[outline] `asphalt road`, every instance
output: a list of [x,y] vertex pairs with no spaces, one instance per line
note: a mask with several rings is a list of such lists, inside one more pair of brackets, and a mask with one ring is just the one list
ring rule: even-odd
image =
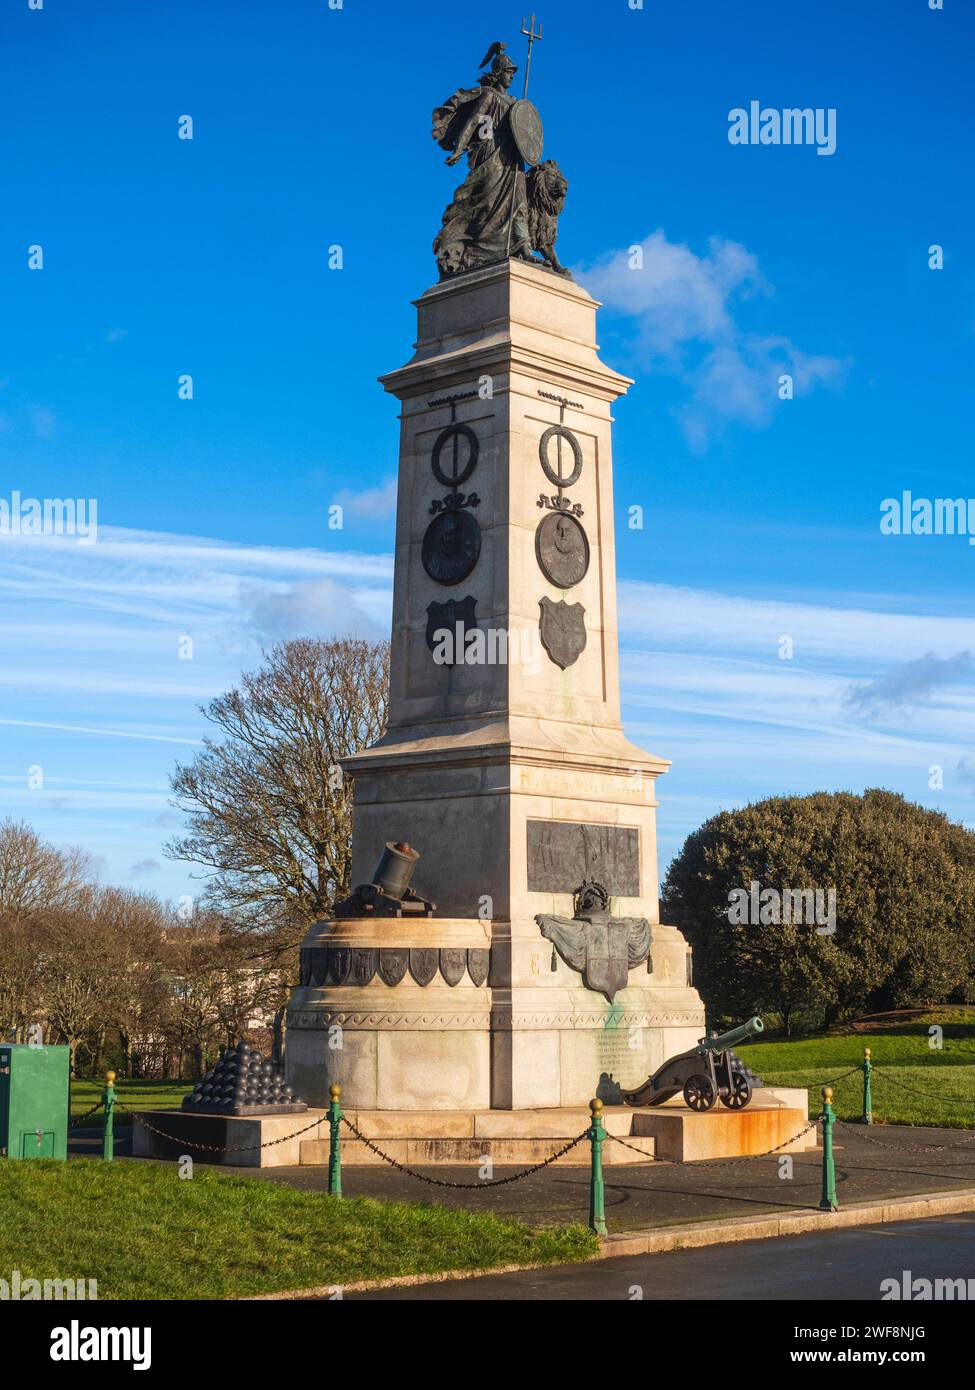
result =
[[715,1300],[786,1301],[880,1300],[882,1280],[894,1278],[900,1285],[907,1270],[913,1278],[970,1280],[969,1297],[975,1296],[975,1214],[953,1217],[884,1224],[812,1235],[756,1241],[661,1254],[624,1257],[476,1279],[345,1295],[348,1300],[470,1301],[577,1300],[596,1301],[661,1300]]

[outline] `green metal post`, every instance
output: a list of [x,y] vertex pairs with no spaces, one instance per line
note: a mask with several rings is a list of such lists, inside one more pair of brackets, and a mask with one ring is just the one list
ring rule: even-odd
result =
[[872,1086],[871,1075],[872,1071],[871,1050],[868,1046],[864,1051],[864,1061],[862,1065],[864,1081],[863,1086],[863,1124],[872,1124]]
[[823,1106],[822,1120],[823,1128],[823,1157],[821,1210],[834,1211],[838,1210],[835,1176],[835,1166],[833,1154],[832,1131],[835,1120],[832,1104],[833,1088],[827,1087],[822,1090]]
[[330,1088],[331,1103],[329,1109],[330,1141],[329,1155],[328,1194],[342,1197],[341,1173],[340,1125],[343,1115],[340,1103],[341,1087],[334,1083]]
[[113,1161],[114,1151],[114,1110],[116,1098],[114,1086],[116,1075],[115,1071],[107,1071],[106,1076],[106,1084],[102,1097],[104,1108],[103,1151],[103,1160]]
[[597,1098],[590,1101],[591,1124],[587,1134],[591,1144],[590,1229],[598,1235],[608,1235],[605,1217],[605,1196],[602,1163],[602,1145],[607,1135],[601,1121],[602,1101]]

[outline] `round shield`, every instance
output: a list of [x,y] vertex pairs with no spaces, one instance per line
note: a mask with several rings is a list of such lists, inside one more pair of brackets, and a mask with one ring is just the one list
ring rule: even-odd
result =
[[543,128],[541,118],[536,107],[526,99],[518,99],[511,108],[509,117],[512,136],[519,155],[526,164],[531,167],[540,163],[543,151]]

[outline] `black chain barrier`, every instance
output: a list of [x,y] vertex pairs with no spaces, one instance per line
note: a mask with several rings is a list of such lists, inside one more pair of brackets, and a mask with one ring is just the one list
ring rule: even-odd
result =
[[[463,1182],[434,1177],[410,1167],[389,1155],[370,1139],[346,1116],[342,1115],[341,1120],[355,1137],[383,1161],[405,1175],[433,1186],[458,1190],[477,1190],[508,1185],[543,1171],[590,1137],[589,1127],[541,1162],[502,1178]],[[327,1115],[316,1119],[298,1131],[261,1143],[231,1147],[205,1144],[176,1137],[154,1126],[130,1106],[116,1099],[116,1108],[130,1112],[137,1123],[168,1142],[199,1152],[227,1154],[254,1152],[287,1143],[314,1129],[329,1123]],[[606,1140],[614,1142],[636,1154],[644,1162],[673,1162],[679,1166],[692,1165],[696,1169],[715,1166],[729,1167],[747,1163],[753,1159],[775,1156],[816,1128],[822,1117],[816,1117],[795,1135],[761,1154],[705,1160],[668,1160],[646,1152],[619,1136],[607,1132]],[[834,1121],[864,1141],[890,1150],[924,1152],[970,1151],[975,1143],[975,1134],[962,1143],[935,1145],[925,1144],[890,1143],[865,1132],[865,1126],[838,1119]],[[871,1073],[907,1092],[950,1103],[972,1105],[972,1101],[919,1090],[890,1076],[885,1069],[874,1066]],[[100,1099],[90,1110],[70,1123],[69,1128],[74,1129],[102,1108],[104,1102]],[[855,1066],[831,1080],[821,1083],[823,1087],[835,1085],[862,1070],[862,1066]]]
[[73,1120],[69,1121],[68,1130],[76,1128],[98,1111],[103,1106],[104,1102],[100,1099],[90,1110]]
[[973,1106],[975,1103],[972,1099],[951,1097],[940,1095],[922,1090],[897,1080],[890,1075],[887,1069],[874,1066],[872,1070],[872,1076],[879,1076],[883,1080],[892,1084],[900,1089],[926,1098],[938,1100],[945,1103]]
[[832,1079],[823,1082],[811,1083],[806,1083],[808,1087],[814,1088],[832,1086],[847,1078],[855,1073],[862,1073],[862,1066],[854,1066],[848,1071]]
[[[141,1114],[126,1105],[116,1102],[116,1106],[132,1113],[134,1121],[147,1130],[177,1145],[202,1152],[219,1153],[223,1154],[252,1152],[276,1146],[293,1140],[321,1125],[327,1125],[328,1121],[327,1116],[317,1118],[309,1125],[291,1134],[257,1144],[227,1147],[223,1145],[213,1145],[203,1144],[168,1134],[146,1121]],[[233,1119],[233,1116],[217,1116],[217,1118]]]
[[882,1140],[867,1132],[870,1127],[858,1123],[841,1120],[837,1118],[834,1122],[869,1144],[896,1151],[933,1152],[943,1152],[960,1150],[971,1152],[975,1143],[975,1134],[969,1139],[959,1143],[938,1145],[924,1144],[912,1144],[905,1141],[893,1143]]
[[408,1167],[384,1152],[361,1132],[352,1121],[343,1115],[342,1121],[356,1137],[388,1164],[406,1175],[435,1186],[455,1189],[472,1190],[503,1186],[518,1181],[544,1169],[568,1153],[589,1136],[588,1128],[543,1161],[515,1174],[497,1179],[487,1179],[473,1183],[467,1183],[435,1178]]

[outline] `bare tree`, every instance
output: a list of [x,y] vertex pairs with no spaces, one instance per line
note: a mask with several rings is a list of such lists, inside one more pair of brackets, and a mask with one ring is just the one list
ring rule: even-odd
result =
[[193,1076],[202,1075],[208,1059],[221,1046],[237,1043],[255,1024],[258,1028],[287,994],[287,981],[279,968],[266,969],[253,961],[253,939],[216,914],[201,913],[192,924],[177,924],[167,930],[163,951],[168,993],[160,1024],[178,1071],[185,1071],[184,1062],[188,1057]]
[[112,944],[97,923],[97,894],[73,906],[48,909],[39,916],[38,940],[43,1012],[53,1029],[70,1048],[72,1073],[77,1073],[79,1050],[84,1049],[92,1059],[104,1034],[105,1020],[109,1013],[115,965]]
[[22,919],[41,909],[67,905],[73,902],[85,887],[89,873],[89,860],[83,852],[76,849],[61,851],[44,842],[28,824],[7,819],[0,823],[0,921],[8,923],[16,919]]
[[206,900],[262,931],[272,931],[281,950],[293,945],[309,921],[328,915],[349,886],[351,859],[352,790],[341,770],[340,761],[377,739],[386,725],[389,645],[350,640],[332,641],[296,640],[274,647],[259,670],[244,676],[239,687],[211,702],[203,712],[224,736],[222,740],[206,739],[204,751],[172,776],[175,804],[189,816],[190,831],[167,846],[169,856],[207,866],[212,871]]
[[26,1039],[26,1031],[37,1011],[41,989],[36,934],[33,923],[26,917],[0,918],[0,1038],[23,1043]]
[[92,929],[104,942],[108,963],[102,986],[103,1013],[94,1045],[97,1071],[108,1033],[116,1034],[121,1055],[119,1066],[124,1077],[130,1075],[132,1040],[144,1035],[155,1023],[166,998],[163,958],[165,932],[174,925],[176,918],[152,895],[111,887],[99,891],[92,920]]
[[23,1041],[29,1024],[38,1016],[43,992],[41,964],[45,952],[39,922],[41,915],[57,910],[73,910],[90,895],[87,857],[79,850],[61,851],[44,842],[28,824],[7,819],[0,823],[0,1036]]

